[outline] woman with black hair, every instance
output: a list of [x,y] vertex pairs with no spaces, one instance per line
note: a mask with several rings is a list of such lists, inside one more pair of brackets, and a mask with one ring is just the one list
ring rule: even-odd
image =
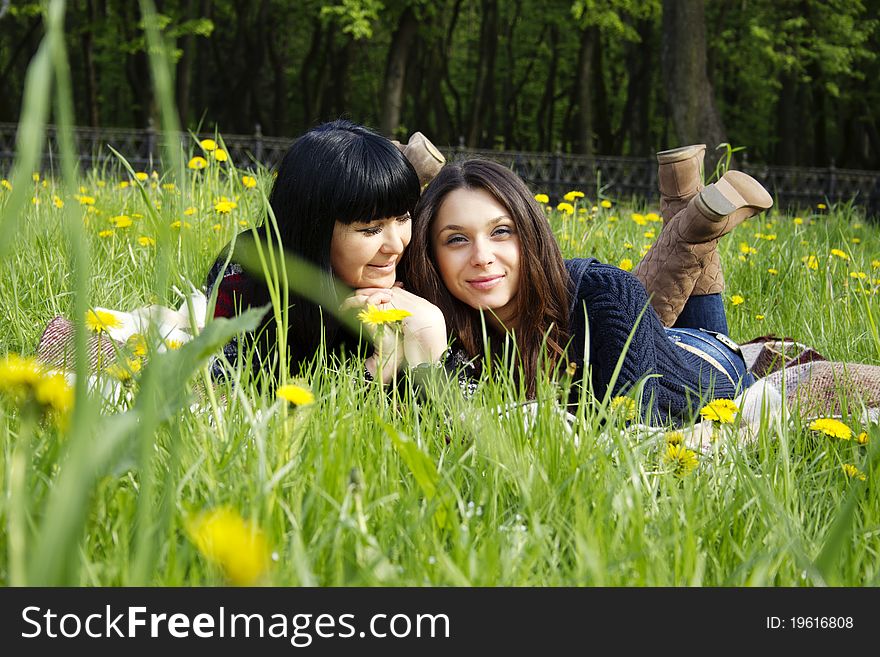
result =
[[[253,258],[235,258],[240,255],[278,246],[316,268],[320,280],[306,283],[307,287],[318,286],[323,299],[332,299],[335,307],[325,308],[292,291],[303,288],[303,281],[289,281],[288,365],[294,373],[312,360],[324,340],[328,351],[357,348],[359,337],[334,318],[340,308],[382,303],[385,296],[374,294],[347,301],[339,297],[339,282],[350,288],[391,288],[395,283],[398,264],[411,239],[412,213],[420,194],[420,177],[427,180],[442,166],[443,158],[418,132],[405,148],[364,127],[343,119],[317,126],[296,140],[282,160],[269,200],[271,216],[259,228],[241,234],[223,250],[206,277],[209,295],[219,282],[214,317],[231,317],[245,308],[269,305],[272,296],[263,271],[252,264]],[[440,355],[429,350],[422,354],[418,347],[435,334],[445,336],[445,325],[439,309],[412,294],[407,301],[415,311],[408,320],[406,354],[410,360],[429,360]],[[267,373],[277,371],[277,318],[269,310],[255,336],[250,336],[243,352],[254,346],[254,366]],[[230,363],[238,359],[239,345],[231,342],[223,351]],[[402,363],[389,359],[382,369],[383,379]],[[379,370],[375,355],[367,360],[367,373],[372,376]],[[413,148],[419,173],[403,154]],[[223,375],[223,364],[217,362],[214,373]]]

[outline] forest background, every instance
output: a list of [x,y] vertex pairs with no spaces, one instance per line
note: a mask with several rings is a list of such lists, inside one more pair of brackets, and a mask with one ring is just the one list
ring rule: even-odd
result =
[[[296,136],[319,121],[346,116],[399,138],[421,129],[440,146],[641,156],[678,143],[729,143],[746,147],[749,161],[770,164],[880,169],[880,78],[878,14],[880,0],[646,0],[252,0],[156,0],[162,28],[173,44],[177,111],[184,128],[250,134],[259,126],[263,135]],[[74,87],[76,125],[143,128],[159,123],[138,3],[127,0],[73,0],[67,4],[66,30]],[[0,122],[18,122],[25,71],[44,35],[39,2],[1,1],[0,19]]]

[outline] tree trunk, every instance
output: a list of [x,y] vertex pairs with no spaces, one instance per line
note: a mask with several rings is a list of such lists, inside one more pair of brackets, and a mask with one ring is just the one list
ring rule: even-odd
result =
[[716,106],[712,88],[707,72],[706,31],[703,0],[663,0],[662,31],[663,38],[661,51],[664,88],[678,144],[667,144],[668,147],[698,143],[707,143],[707,153],[713,153],[716,146],[728,140]]
[[387,59],[382,96],[382,113],[379,124],[381,132],[390,138],[394,138],[400,122],[407,65],[411,48],[416,36],[418,25],[413,7],[408,5],[404,10],[399,19],[397,28],[392,37]]
[[[189,113],[194,49],[196,36],[190,33],[184,36],[180,45],[182,53],[177,65],[176,78],[176,99],[180,125],[184,130],[189,124]],[[195,17],[194,0],[186,0],[182,10],[184,20],[189,20]]]
[[578,106],[578,126],[576,142],[578,152],[587,155],[594,155],[592,91],[592,67],[593,63],[595,28],[590,27],[581,31],[576,77],[576,94]]
[[603,48],[601,33],[597,30],[595,34],[593,64],[592,69],[595,93],[595,120],[599,153],[610,153],[612,146],[612,134],[608,104],[608,96],[605,84],[603,61]]
[[86,11],[88,18],[88,25],[84,27],[82,34],[81,41],[83,56],[83,63],[85,71],[85,78],[88,120],[91,127],[98,127],[100,123],[99,106],[97,84],[97,78],[95,66],[93,31],[98,23],[93,0],[86,0]]
[[481,4],[482,10],[479,57],[470,118],[467,141],[468,146],[473,147],[484,145],[487,140],[483,140],[483,131],[490,108],[494,100],[494,79],[495,59],[498,37],[498,0],[482,0]]
[[777,121],[776,135],[779,140],[776,145],[774,158],[777,164],[792,166],[797,163],[798,124],[797,117],[798,112],[797,95],[797,81],[794,75],[786,72],[782,77],[776,115]]
[[615,136],[613,152],[635,156],[649,155],[652,150],[650,140],[650,91],[652,87],[653,57],[653,30],[650,21],[643,21],[638,22],[637,28],[640,38],[639,42],[629,44],[627,56],[627,69],[629,73],[626,102],[619,127]]

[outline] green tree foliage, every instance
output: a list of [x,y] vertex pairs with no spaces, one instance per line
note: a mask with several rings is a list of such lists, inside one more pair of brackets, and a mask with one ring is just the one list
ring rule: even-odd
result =
[[[679,102],[665,90],[660,60],[669,36],[662,33],[662,0],[272,0],[166,0],[157,4],[162,31],[174,49],[178,110],[186,127],[249,134],[259,125],[263,134],[293,136],[321,121],[345,115],[399,138],[421,129],[442,146],[464,144],[486,148],[642,155],[677,144],[670,103]],[[880,168],[878,28],[880,0],[740,0],[736,3],[705,1],[706,68],[724,130],[749,160],[788,164]],[[138,4],[120,0],[69,0],[66,30],[75,83],[76,123],[87,125],[146,127],[155,113]],[[43,33],[39,2],[15,2],[0,19],[0,121],[17,121],[24,71]]]

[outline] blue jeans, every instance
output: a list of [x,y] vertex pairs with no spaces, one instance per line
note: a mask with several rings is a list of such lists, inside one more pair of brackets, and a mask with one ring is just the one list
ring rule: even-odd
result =
[[[690,296],[673,329],[705,329],[728,336],[728,328],[722,295],[718,294]],[[745,362],[742,358],[742,354],[734,351],[716,339],[711,341],[707,348],[719,350],[713,354],[725,367],[729,374],[738,384],[738,389],[743,390],[755,382],[754,375],[746,370]],[[700,340],[707,340],[710,335],[698,336],[694,340],[685,340],[701,347]],[[682,335],[668,330],[672,340],[686,339],[687,335]]]
[[673,328],[703,328],[728,335],[729,331],[723,301],[722,294],[708,294],[710,295],[690,296]]

